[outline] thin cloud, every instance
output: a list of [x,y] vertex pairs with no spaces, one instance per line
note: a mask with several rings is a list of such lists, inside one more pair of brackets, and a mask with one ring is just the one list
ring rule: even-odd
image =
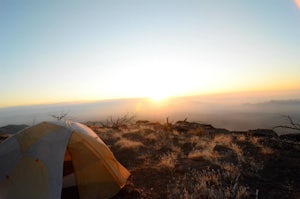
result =
[[294,0],[294,2],[297,6],[300,10],[300,0]]

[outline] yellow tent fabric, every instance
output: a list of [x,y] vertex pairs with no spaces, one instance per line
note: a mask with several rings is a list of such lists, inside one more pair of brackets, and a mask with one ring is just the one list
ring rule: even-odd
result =
[[61,197],[63,182],[63,174],[64,162],[71,162],[72,172],[67,174],[66,178],[75,180],[80,198],[108,198],[114,195],[125,185],[126,181],[130,174],[128,170],[117,161],[113,154],[100,138],[90,129],[82,124],[73,122],[59,123],[54,123],[44,122],[35,126],[28,128],[4,141],[0,146],[0,199],[16,199],[20,198],[25,199],[34,199],[45,198],[56,199]]

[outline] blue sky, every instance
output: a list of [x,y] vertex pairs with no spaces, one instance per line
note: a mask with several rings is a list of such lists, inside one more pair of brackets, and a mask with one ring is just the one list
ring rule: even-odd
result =
[[300,11],[293,0],[278,1],[268,0],[235,1],[231,0],[186,0],[150,1],[142,0],[128,1],[124,0],[98,1],[78,1],[74,0],[56,1],[34,1],[0,0],[0,88],[1,94],[0,107],[29,104],[52,103],[66,101],[89,100],[136,97],[148,97],[157,98],[178,95],[186,95],[264,90],[287,90],[300,89]]

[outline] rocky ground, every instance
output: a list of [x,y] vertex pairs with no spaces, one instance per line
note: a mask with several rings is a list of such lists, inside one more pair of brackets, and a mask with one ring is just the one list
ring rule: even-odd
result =
[[300,198],[300,148],[299,135],[279,137],[274,131],[261,129],[244,132],[231,132],[225,129],[218,129],[210,125],[181,121],[174,124],[168,124],[153,123],[146,121],[138,121],[137,123],[117,128],[104,128],[96,123],[87,123],[91,128],[106,142],[120,162],[132,172],[126,186],[113,199],[124,198],[248,198]]
[[[211,125],[180,121],[173,124],[169,123],[163,124],[146,121],[139,121],[129,125],[117,125],[109,128],[98,122],[88,122],[87,125],[95,131],[111,149],[117,159],[132,173],[125,187],[113,199],[126,198],[231,198],[300,198],[300,145],[299,134],[293,135],[278,136],[274,131],[262,129],[239,132],[232,132],[225,129],[215,128]],[[0,136],[3,140],[10,134],[19,130],[25,126],[8,126],[0,128]]]

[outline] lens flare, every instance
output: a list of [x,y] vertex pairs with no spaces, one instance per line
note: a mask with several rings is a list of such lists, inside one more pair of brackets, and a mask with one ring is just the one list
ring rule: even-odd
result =
[[300,0],[294,0],[294,1],[297,6],[299,10],[300,8]]

